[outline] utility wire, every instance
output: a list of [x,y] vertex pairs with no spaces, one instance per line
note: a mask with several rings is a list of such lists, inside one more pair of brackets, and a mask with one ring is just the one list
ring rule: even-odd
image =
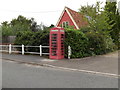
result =
[[50,11],[44,11],[34,12],[24,11],[20,11],[8,10],[3,10],[1,11],[13,12],[17,12],[30,13],[48,13],[59,12],[63,10]]

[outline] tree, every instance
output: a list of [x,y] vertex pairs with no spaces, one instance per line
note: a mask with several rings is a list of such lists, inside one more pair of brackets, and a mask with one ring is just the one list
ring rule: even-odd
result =
[[[109,24],[108,22],[109,18],[105,10],[101,8],[100,9],[100,4],[102,3],[98,2],[97,1],[96,5],[91,5],[93,6],[88,5],[86,6],[82,6],[82,8],[78,10],[80,10],[80,13],[82,13],[87,16],[87,18],[89,25],[90,26],[81,28],[82,32],[83,30],[89,40],[89,44],[88,47],[90,48],[87,50],[93,52],[93,54],[98,54],[96,55],[103,54],[104,54],[112,51],[116,49],[116,45],[113,43],[113,39],[111,39],[111,31],[110,31],[114,26],[115,24],[113,23]],[[92,51],[91,49],[92,47]]]
[[14,33],[16,33],[20,31],[23,31],[30,30],[31,25],[32,21],[31,20],[26,18],[26,17],[20,15],[16,18],[18,19],[13,19],[10,23],[10,27],[11,27]]
[[48,27],[52,28],[56,26],[55,25],[52,24]]
[[85,15],[88,21],[90,30],[94,31],[95,32],[100,32],[101,34],[103,33],[106,34],[104,33],[109,34],[108,28],[109,29],[113,26],[111,25],[113,24],[109,25],[106,20],[108,20],[108,18],[106,14],[102,9],[100,6],[102,4],[99,2],[97,2],[96,5],[93,5],[89,6],[91,5],[83,6],[79,9],[79,12]]
[[91,6],[87,4],[87,6],[81,6],[81,9],[80,7],[79,12],[85,15],[88,19],[92,19],[92,18],[96,17],[96,7],[93,5],[91,5]]
[[117,2],[112,2],[108,1],[110,2],[106,2],[105,8],[105,12],[106,12],[108,18],[107,22],[109,25],[113,25],[111,29],[109,29],[111,37],[112,37],[114,41],[118,46],[119,40],[118,42],[119,37],[120,25],[120,17],[116,4],[117,6]]
[[2,30],[1,28],[2,32],[3,37],[4,36],[15,35],[19,32],[22,31],[31,31],[35,32],[38,31],[39,27],[38,29],[39,25],[38,27],[37,22],[35,22],[34,18],[28,19],[25,17],[21,15],[19,15],[19,16],[11,21],[10,22],[9,24],[7,21],[1,23],[2,25],[1,26]]
[[11,35],[13,35],[13,33],[9,23],[6,21],[5,21],[0,24],[2,24],[1,27],[0,32],[2,32],[2,36],[5,37]]
[[30,29],[34,32],[38,31],[39,27],[39,25],[37,25],[37,22],[35,22],[34,18],[31,18],[31,24]]

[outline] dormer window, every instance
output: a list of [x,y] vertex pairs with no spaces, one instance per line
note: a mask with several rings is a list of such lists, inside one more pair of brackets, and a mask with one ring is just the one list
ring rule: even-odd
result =
[[63,23],[62,21],[62,27],[65,28],[69,26],[69,22],[68,21],[64,21]]

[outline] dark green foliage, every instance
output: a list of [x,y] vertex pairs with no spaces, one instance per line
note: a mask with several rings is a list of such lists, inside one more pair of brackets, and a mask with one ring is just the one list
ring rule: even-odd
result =
[[119,43],[120,43],[118,39],[119,39],[120,27],[120,17],[117,7],[117,2],[106,2],[105,8],[105,12],[108,18],[107,23],[110,25],[112,25],[112,28],[109,29],[110,33],[111,36],[114,42],[118,47],[119,49],[120,47],[119,48]]
[[[44,46],[49,46],[49,30],[43,30],[39,31],[35,33],[34,34],[31,38],[31,40],[30,45],[35,46],[43,45]],[[43,48],[43,51],[48,53],[49,51],[49,49],[47,48]],[[36,48],[36,50],[35,49],[34,47],[32,51],[34,50],[35,51],[39,52],[39,48]],[[32,48],[31,47],[31,49],[32,49]]]
[[35,32],[38,31],[37,26],[37,22],[35,22],[34,18],[28,19],[25,17],[20,15],[15,19],[13,19],[10,23],[11,26],[14,32],[16,32],[16,33],[20,31],[24,31],[27,30]]
[[44,46],[49,44],[49,31],[47,30],[43,30],[39,31],[35,33],[34,34],[31,38],[31,43],[29,44],[36,46],[40,45],[44,45]]
[[7,21],[6,21],[2,23],[1,22],[0,32],[2,33],[2,37],[7,37],[5,36],[13,35],[12,29]]
[[[90,28],[89,27],[85,27],[85,28],[80,29],[82,30],[66,29],[66,32],[65,37],[66,35],[65,42],[65,55],[67,58],[68,52],[68,46],[71,46],[72,52],[71,58],[79,58],[88,56],[99,55],[105,54],[109,52],[111,52],[115,50],[116,50],[117,47],[116,46],[113,42],[112,38],[108,35],[104,33],[94,31],[90,30]],[[85,30],[87,29],[88,31]]]
[[[22,32],[18,32],[16,36],[16,39],[14,43],[16,45],[22,45],[22,44],[26,46],[26,45],[30,45],[31,41],[31,37],[33,36],[33,32],[29,31],[20,31]],[[17,49],[21,51],[21,48],[18,47]],[[25,47],[25,51],[28,51],[27,47],[26,49]]]
[[[48,46],[49,44],[49,30],[42,30],[37,32],[27,31],[23,31],[18,33],[16,37],[15,44],[18,45],[22,45],[22,44],[26,46],[37,46],[41,45]],[[32,48],[28,47],[30,48],[25,48],[26,51],[32,51],[30,52],[36,51],[34,52],[39,52],[39,47],[34,48],[36,47]],[[48,52],[48,49],[43,49],[44,52]]]
[[88,50],[91,54],[92,55],[97,55],[104,54],[110,52],[111,52],[117,49],[117,47],[114,43],[113,40],[109,34],[109,33],[104,30],[103,31],[99,30],[97,31],[93,30],[92,31],[90,27],[83,27],[85,28],[81,28],[80,31],[84,32],[89,41],[89,45],[87,46],[89,46]]
[[23,32],[26,31],[31,31],[35,32],[38,31],[39,27],[39,25],[37,25],[37,24],[34,20],[34,18],[28,19],[26,17],[19,15],[18,17],[10,21],[10,23],[9,23],[6,21],[1,23],[1,27],[0,32],[2,32],[2,36],[5,37],[12,36],[10,35],[15,36],[16,36],[17,33],[23,31]]
[[88,51],[91,52],[92,55],[97,55],[106,54],[106,53],[114,51],[116,48],[115,44],[113,42],[112,38],[108,35],[103,34],[98,32],[87,32],[86,35],[89,40]]
[[[53,23],[50,27],[47,27],[41,23],[41,25],[37,26],[36,27],[36,22],[34,22],[34,18],[33,17],[30,21],[31,24],[32,22],[32,26],[29,26],[29,30],[26,30],[25,27],[23,31],[22,26],[20,30],[20,31],[17,32],[16,39],[14,44],[19,45],[24,44],[22,45],[29,46],[38,46],[42,45],[45,46],[49,46],[49,31],[51,27],[54,27]],[[35,52],[39,52],[40,48],[39,50],[39,47],[29,48],[31,47],[27,48],[25,46],[25,51]],[[47,52],[48,54],[49,50],[48,48],[46,49],[47,48],[42,48],[44,52]]]
[[23,45],[21,44],[26,45],[30,45],[32,36],[34,35],[33,32],[29,31],[24,31],[17,33],[17,34],[15,42],[16,45]]
[[[70,28],[66,28],[68,29],[65,29],[65,42],[64,40],[65,48],[65,57],[69,56],[68,55],[68,46],[71,46],[72,52],[71,58],[80,58],[88,56],[97,55],[99,55],[107,53],[115,50],[115,44],[114,44],[112,39],[107,35],[103,33],[98,32],[94,32],[89,29],[91,28],[84,28],[83,27],[81,32],[81,30],[75,30]],[[36,32],[27,31],[21,32],[18,33],[17,36],[15,43],[16,45],[20,45],[22,44],[29,46],[37,46],[41,45],[45,46],[49,46],[49,27],[48,29],[46,28],[47,29]],[[37,48],[25,48],[25,51],[34,52],[39,52],[39,47],[35,47]],[[49,49],[43,48],[43,52],[49,53]],[[86,31],[84,29],[86,29],[90,31]],[[83,33],[82,31],[84,31],[86,32]],[[19,47],[18,49],[20,49]]]
[[52,24],[51,23],[50,28],[56,27]]
[[71,58],[78,58],[82,57],[89,56],[87,49],[88,47],[88,40],[84,33],[81,32],[77,30],[71,29],[66,29],[65,33],[66,31],[65,36],[66,36],[65,39],[64,43],[65,45],[65,55],[67,58],[68,52],[68,46],[71,46],[72,53]]

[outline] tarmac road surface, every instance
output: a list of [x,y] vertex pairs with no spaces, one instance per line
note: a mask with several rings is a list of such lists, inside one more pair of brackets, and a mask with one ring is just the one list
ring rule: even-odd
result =
[[2,88],[118,88],[118,78],[96,74],[85,73],[83,72],[70,71],[59,69],[46,67],[38,66],[34,66],[26,64],[22,64],[14,62],[2,60]]

